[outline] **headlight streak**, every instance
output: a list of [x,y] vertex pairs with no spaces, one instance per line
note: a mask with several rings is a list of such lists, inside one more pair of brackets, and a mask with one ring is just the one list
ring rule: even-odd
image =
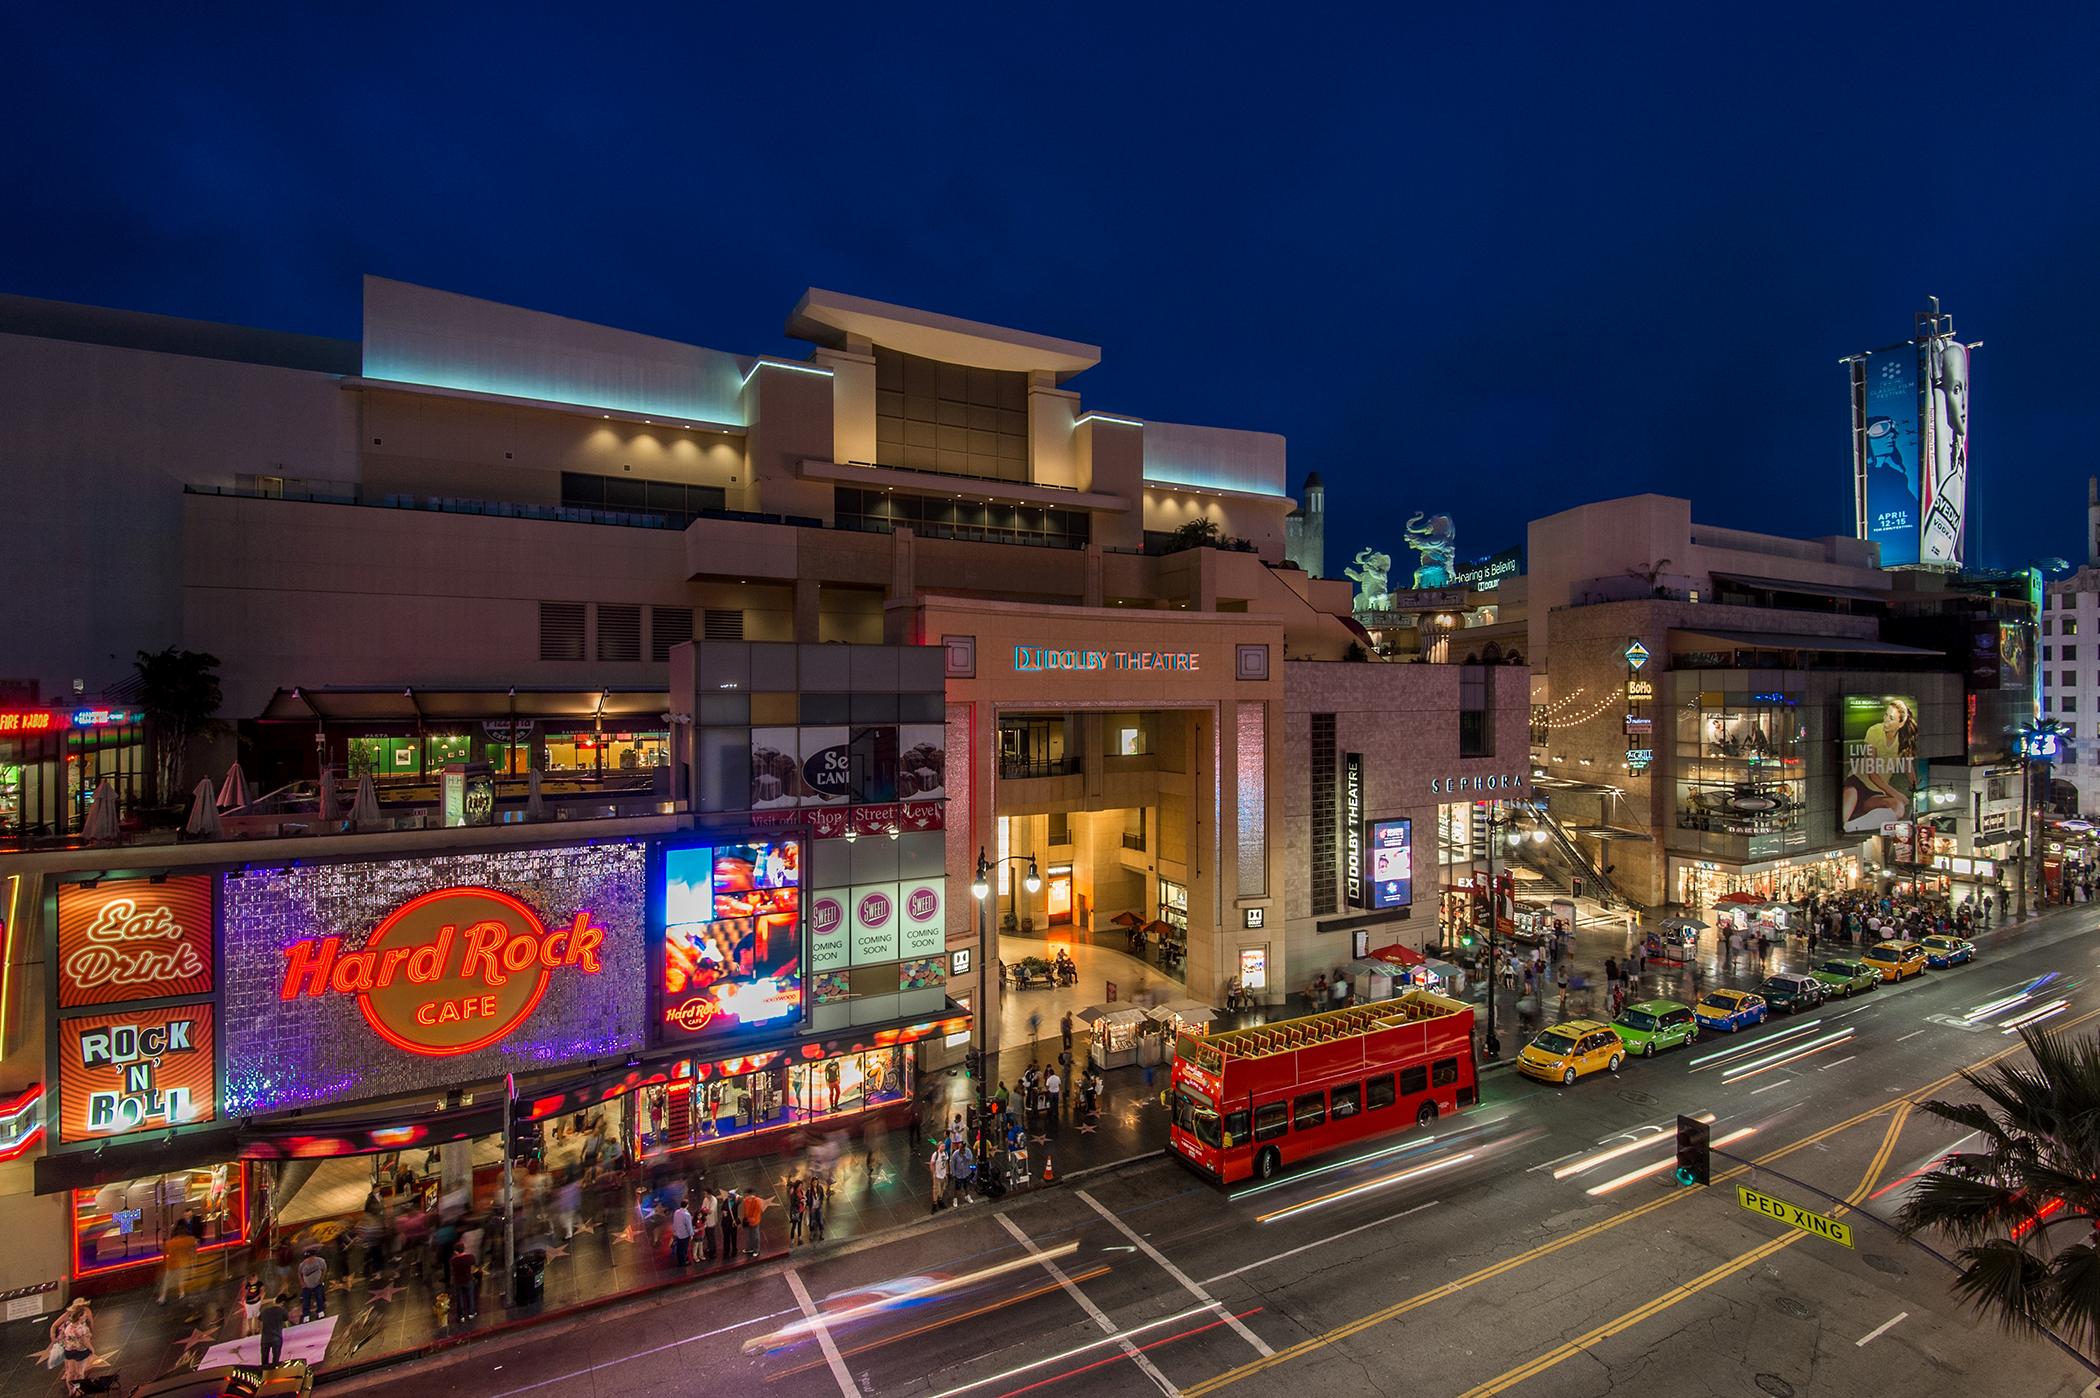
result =
[[2000,1031],[2004,1035],[2016,1034],[2023,1027],[2037,1023],[2052,1017],[2068,1008],[2068,1000],[2059,999],[2047,1005],[2006,1021]]
[[1687,1064],[1688,1071],[1698,1071],[1705,1067],[1738,1055],[1757,1052],[1771,1047],[1780,1042],[1811,1031],[1824,1022],[1820,1018],[1799,1023],[1781,1031],[1763,1036],[1754,1042],[1737,1045],[1689,1060]]
[[933,1282],[836,1312],[821,1312],[815,1320],[806,1317],[767,1335],[745,1341],[744,1348],[747,1353],[773,1348],[814,1334],[818,1320],[828,1326],[841,1325],[927,1297],[962,1288],[1009,1273],[1039,1266],[1045,1260],[1053,1260],[1072,1255],[1080,1245],[1074,1240],[1031,1254],[1026,1254],[962,1276]]
[[[1609,1161],[1654,1145],[1661,1140],[1670,1139],[1669,1128],[1659,1128],[1658,1134],[1612,1147],[1562,1166],[1553,1171],[1553,1179],[1559,1180],[1588,1170]],[[1717,1120],[1713,1112],[1702,1112],[1694,1115],[1693,1119],[1710,1124]]]
[[1284,1178],[1251,1187],[1229,1195],[1228,1202],[1234,1202],[1362,1163],[1412,1153],[1434,1144],[1439,1138],[1434,1135],[1414,1138],[1371,1152],[1311,1168]]
[[1476,1152],[1467,1152],[1450,1158],[1385,1176],[1299,1204],[1257,1216],[1256,1222],[1263,1224],[1300,1215],[1335,1202],[1358,1196],[1389,1185],[1403,1183],[1476,1158]]
[[1848,1027],[1819,1039],[1789,1046],[1777,1054],[1765,1059],[1751,1061],[1724,1070],[1724,1082],[1729,1085],[1741,1082],[1776,1068],[1782,1067],[1826,1050],[1854,1038],[1855,1029]]
[[[1212,1309],[1210,1305],[1200,1305],[1139,1325],[1120,1330],[1080,1346],[945,1390],[933,1398],[949,1398],[1047,1366],[1198,1315],[1209,1314]],[[1039,1255],[1028,1259],[1031,1265],[1036,1265]]]
[[[1657,1161],[1587,1189],[1586,1195],[1599,1196],[1610,1193],[1630,1183],[1655,1174],[1676,1164],[1676,1157],[1674,1153]],[[1745,1127],[1710,1141],[1710,1148],[1720,1148],[1737,1142],[1753,1134],[1757,1128]]]

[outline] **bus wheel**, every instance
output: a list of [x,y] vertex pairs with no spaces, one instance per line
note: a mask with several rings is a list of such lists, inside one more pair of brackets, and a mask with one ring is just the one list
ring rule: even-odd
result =
[[1417,1120],[1418,1126],[1428,1126],[1436,1120],[1438,1113],[1437,1105],[1433,1102],[1426,1102],[1418,1109]]
[[1265,1181],[1271,1179],[1277,1174],[1280,1167],[1280,1159],[1277,1151],[1272,1147],[1261,1150],[1255,1159],[1254,1172],[1256,1178]]

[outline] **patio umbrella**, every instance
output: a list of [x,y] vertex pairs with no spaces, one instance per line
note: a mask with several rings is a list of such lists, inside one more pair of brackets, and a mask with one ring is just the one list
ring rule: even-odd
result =
[[203,839],[223,839],[224,831],[209,777],[201,779],[194,790],[192,807],[184,829],[185,836]]
[[1127,929],[1142,925],[1144,919],[1138,914],[1132,911],[1126,910],[1117,914],[1109,920],[1113,924]]
[[120,802],[114,777],[103,777],[94,790],[92,804],[81,835],[88,842],[115,843],[120,833]]
[[218,792],[218,806],[221,811],[242,809],[251,803],[252,797],[239,761],[235,761],[230,767]]
[[1378,960],[1405,967],[1423,965],[1426,959],[1422,953],[1403,944],[1395,944],[1369,952],[1367,958]]
[[1152,919],[1144,924],[1142,930],[1150,937],[1156,937],[1173,931],[1172,926],[1160,919]]
[[317,803],[317,815],[320,822],[330,823],[336,820],[339,798],[334,768],[330,766],[324,769],[321,775]]
[[525,819],[530,822],[543,821],[548,817],[542,793],[542,777],[539,769],[534,769],[528,773],[528,792],[525,810]]
[[1677,929],[1687,929],[1695,931],[1707,930],[1710,925],[1702,920],[1691,917],[1681,917],[1673,916],[1662,920],[1661,926],[1666,930]]
[[1763,905],[1767,900],[1753,893],[1739,891],[1724,895],[1715,901],[1718,906],[1750,906]]
[[349,815],[349,820],[353,827],[361,829],[376,826],[383,820],[372,776],[367,773],[360,777],[354,802]]

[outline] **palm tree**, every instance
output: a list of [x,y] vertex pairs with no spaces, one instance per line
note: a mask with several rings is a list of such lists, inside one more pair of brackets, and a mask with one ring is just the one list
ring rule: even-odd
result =
[[187,748],[192,738],[208,736],[221,728],[215,716],[224,698],[217,672],[221,660],[212,654],[170,647],[156,653],[138,652],[136,662],[139,702],[148,717],[154,750],[153,775],[157,783],[156,800],[175,800],[186,787]]
[[1981,1150],[1950,1154],[1939,1169],[1921,1176],[1897,1219],[1906,1236],[1937,1229],[1958,1243],[1956,1293],[2011,1332],[2051,1331],[2090,1356],[2100,1344],[2100,1037],[2062,1035],[2026,1026],[2020,1031],[2032,1062],[2007,1061],[1984,1073],[1964,1072],[1962,1077],[1983,1101],[1923,1103],[1923,1110],[1983,1137]]

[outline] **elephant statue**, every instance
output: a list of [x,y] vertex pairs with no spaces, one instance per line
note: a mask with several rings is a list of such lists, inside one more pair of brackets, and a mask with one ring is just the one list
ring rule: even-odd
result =
[[1358,593],[1352,607],[1356,612],[1375,612],[1387,610],[1389,600],[1388,581],[1392,558],[1369,547],[1358,552],[1352,565],[1344,569],[1345,576],[1358,583]]
[[1417,511],[1404,526],[1407,546],[1419,554],[1419,565],[1414,573],[1414,586],[1420,590],[1450,586],[1455,558],[1455,526],[1448,515],[1429,516]]

